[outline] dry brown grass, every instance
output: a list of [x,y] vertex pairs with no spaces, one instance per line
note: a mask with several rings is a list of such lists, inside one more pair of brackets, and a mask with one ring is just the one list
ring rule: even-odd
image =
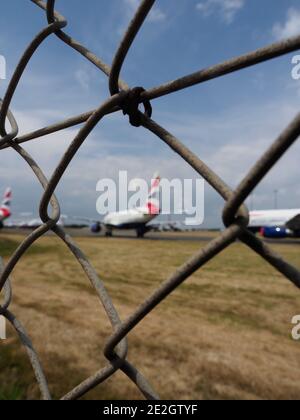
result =
[[[300,394],[300,343],[291,340],[291,318],[300,312],[300,295],[296,289],[258,257],[241,244],[235,244],[191,278],[141,323],[129,336],[129,358],[149,379],[163,399],[298,399]],[[99,300],[69,253],[59,241],[52,237],[41,239],[35,248],[17,267],[13,276],[14,299],[12,309],[27,328],[41,357],[54,397],[58,397],[103,366],[103,348],[111,330]],[[88,256],[106,285],[122,318],[126,318],[155,288],[204,243],[186,242],[144,241],[137,240],[85,238],[77,240]],[[0,398],[38,398],[39,394],[26,357],[13,333],[9,329],[9,340],[0,343]],[[140,399],[140,395],[123,374],[119,373],[90,393],[88,399]],[[299,245],[272,245],[294,264],[300,266]],[[12,249],[22,237],[1,237],[0,250],[9,242]]]

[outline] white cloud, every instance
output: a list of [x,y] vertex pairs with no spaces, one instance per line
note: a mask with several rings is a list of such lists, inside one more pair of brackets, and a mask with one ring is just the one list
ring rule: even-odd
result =
[[[176,120],[170,116],[169,122],[162,123],[171,132],[177,136],[207,164],[228,184],[233,187],[237,186],[261,156],[271,145],[278,136],[297,114],[298,110],[297,102],[283,97],[281,101],[267,102],[252,108],[234,109],[226,110],[217,116],[201,117],[194,115],[189,115],[176,116]],[[255,191],[255,205],[262,209],[267,208],[272,208],[274,187],[280,191],[280,205],[284,208],[299,208],[299,198],[296,194],[300,192],[298,180],[299,176],[299,164],[297,159],[300,151],[300,139],[295,144],[274,167]],[[210,211],[216,204],[216,198],[210,204]],[[206,201],[209,201],[209,194],[206,192]]]
[[90,89],[91,81],[90,73],[85,69],[81,68],[80,68],[75,71],[75,78],[76,80],[85,91],[87,91]]
[[[148,21],[151,22],[157,22],[164,21],[166,18],[166,14],[159,8],[157,7],[153,7],[148,17]],[[131,15],[136,11],[140,4],[140,0],[124,0],[127,8],[128,12]]]
[[200,2],[196,5],[196,9],[202,13],[206,17],[210,16],[213,14],[219,14],[224,21],[228,24],[232,23],[238,11],[240,11],[244,6],[246,0],[205,0]]
[[295,36],[300,34],[300,10],[298,10],[294,8],[290,8],[287,13],[286,21],[283,23],[276,23],[273,28],[273,36],[278,40]]

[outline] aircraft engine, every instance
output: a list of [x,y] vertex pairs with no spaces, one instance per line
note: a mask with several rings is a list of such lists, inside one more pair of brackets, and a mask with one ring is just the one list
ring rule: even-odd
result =
[[98,221],[97,223],[92,224],[91,228],[91,232],[96,234],[101,232],[102,228],[101,229],[101,225]]
[[261,229],[261,233],[263,237],[268,238],[279,238],[277,239],[284,238],[288,238],[286,237],[290,236],[289,231],[287,228],[283,227],[265,227]]

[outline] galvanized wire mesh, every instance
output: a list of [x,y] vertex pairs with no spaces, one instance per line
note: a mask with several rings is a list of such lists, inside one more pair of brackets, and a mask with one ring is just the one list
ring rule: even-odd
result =
[[[105,346],[104,353],[108,363],[62,398],[66,400],[78,399],[121,369],[147,399],[158,399],[159,397],[137,368],[130,363],[127,356],[128,348],[127,335],[152,311],[178,287],[205,264],[238,239],[258,254],[293,283],[296,287],[300,288],[300,272],[277,254],[248,230],[249,214],[245,201],[265,176],[298,138],[300,134],[300,113],[279,136],[233,192],[220,177],[175,137],[151,118],[152,111],[150,100],[232,73],[300,49],[300,36],[279,42],[151,89],[131,88],[119,77],[128,52],[156,0],[142,0],[116,53],[111,67],[86,48],[63,31],[68,22],[54,10],[55,0],[30,0],[46,12],[47,25],[33,40],[24,53],[11,79],[5,97],[1,102],[0,125],[0,150],[11,148],[25,160],[44,190],[40,205],[40,214],[43,224],[28,236],[5,265],[1,261],[0,270],[0,291],[4,291],[4,301],[0,307],[0,312],[13,326],[26,349],[40,389],[43,399],[51,399],[51,394],[37,353],[25,329],[9,310],[12,294],[10,276],[24,254],[38,239],[49,231],[53,231],[68,247],[82,268],[87,278],[92,284],[103,305],[112,327],[112,333]],[[121,111],[129,115],[131,124],[151,131],[180,156],[220,194],[225,202],[223,218],[226,229],[182,266],[150,296],[139,307],[126,321],[121,320],[103,283],[86,257],[69,235],[58,224],[60,217],[60,206],[55,194],[56,189],[70,163],[92,131],[107,114]],[[48,37],[53,35],[72,48],[108,76],[111,96],[95,110],[74,117],[64,121],[18,137],[18,125],[9,107],[17,87],[28,63],[38,48]],[[63,156],[49,180],[40,167],[21,145],[26,142],[79,124],[83,125]],[[145,108],[144,114],[138,110],[138,105],[143,103]],[[10,122],[10,132],[6,131],[6,120]],[[49,204],[53,213],[48,213]]]

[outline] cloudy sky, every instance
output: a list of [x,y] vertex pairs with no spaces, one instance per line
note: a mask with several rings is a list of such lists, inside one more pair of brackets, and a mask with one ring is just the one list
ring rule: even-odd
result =
[[[232,186],[236,186],[262,153],[272,142],[299,110],[300,82],[292,79],[292,54],[238,73],[153,101],[154,119],[178,137],[204,160]],[[292,0],[157,0],[157,4],[139,35],[125,63],[121,77],[132,86],[151,87],[206,67],[300,32],[300,2]],[[166,178],[196,178],[194,171],[155,137],[144,130],[132,128],[121,113],[105,119],[87,140],[65,175],[58,191],[63,213],[96,217],[96,184],[100,178],[116,178],[119,170],[128,170],[130,177],[150,177],[157,170]],[[52,35],[40,48],[28,67],[12,103],[12,108],[18,121],[21,134],[95,108],[109,96],[106,76]],[[121,37],[137,6],[139,0],[87,0],[83,3],[79,0],[57,0],[57,8],[68,20],[67,32],[110,64]],[[2,0],[0,22],[0,55],[5,56],[7,63],[7,76],[9,80],[20,56],[30,41],[45,25],[45,15],[29,0]],[[259,209],[274,207],[274,189],[279,190],[279,203],[282,208],[300,207],[299,162],[300,143],[294,146],[257,189],[249,205]],[[11,151],[1,151],[0,156],[0,190],[9,185],[14,189],[14,214],[25,212],[39,213],[37,203],[41,195],[41,190],[25,163]],[[80,127],[76,127],[25,145],[49,176]],[[205,195],[206,227],[219,226],[222,201],[207,185]],[[0,80],[0,97],[4,95],[7,82]]]

